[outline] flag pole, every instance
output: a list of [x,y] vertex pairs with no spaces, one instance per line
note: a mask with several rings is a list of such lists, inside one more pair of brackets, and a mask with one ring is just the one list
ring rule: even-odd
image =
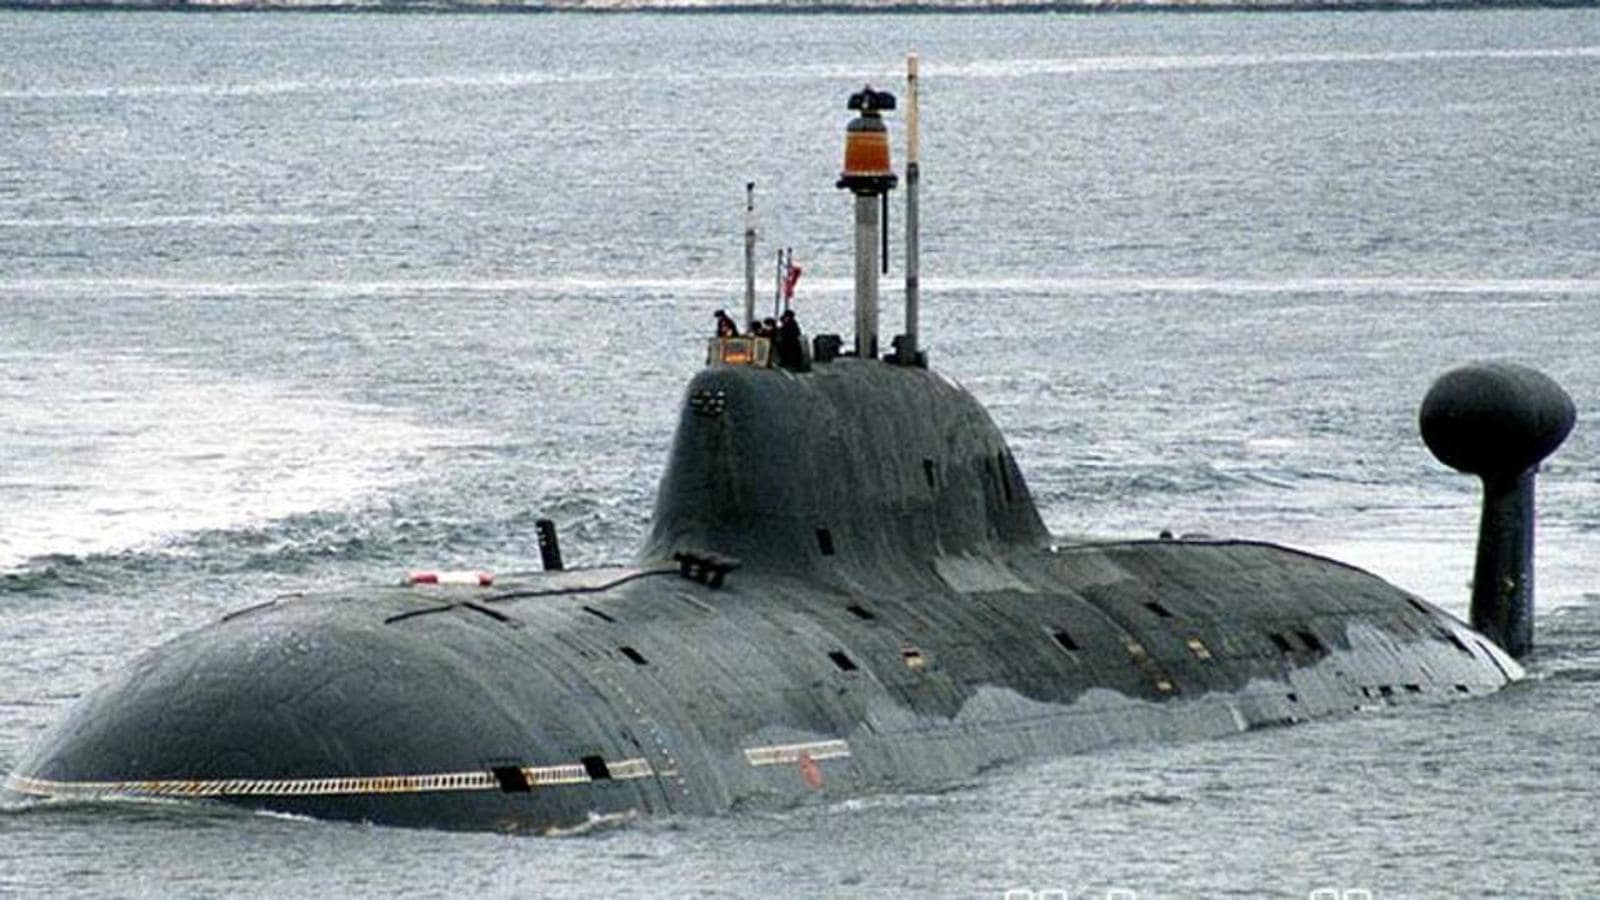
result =
[[902,363],[916,366],[920,358],[919,345],[920,266],[919,253],[919,191],[920,173],[919,150],[919,83],[918,58],[916,54],[910,54],[907,59],[908,99],[906,125],[907,155],[906,180],[906,259],[904,264],[905,278],[905,346],[901,349]]
[[784,279],[786,273],[784,263],[784,252],[781,247],[776,249],[774,293],[774,316],[776,317],[779,313],[782,300]]
[[755,182],[747,182],[745,220],[745,333],[749,332],[754,324],[755,308],[755,255],[756,233],[753,198]]

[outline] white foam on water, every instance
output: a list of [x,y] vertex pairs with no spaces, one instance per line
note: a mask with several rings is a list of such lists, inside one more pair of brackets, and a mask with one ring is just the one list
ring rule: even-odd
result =
[[[728,80],[806,80],[862,76],[859,64],[798,63],[757,69],[739,68],[730,72],[552,71],[529,69],[401,75],[378,75],[360,78],[336,77],[287,78],[232,82],[187,82],[29,86],[0,89],[0,100],[137,99],[175,97],[239,97],[404,92],[443,90],[501,91],[551,85],[584,84],[644,79],[681,81]],[[1600,46],[1579,45],[1566,47],[1425,49],[1394,51],[1278,52],[1215,54],[1148,54],[990,60],[928,65],[924,73],[935,78],[1015,79],[1025,77],[1263,67],[1456,62],[1509,62],[1545,60],[1586,62],[1600,56]],[[666,3],[667,7],[699,5],[690,3]]]
[[[1476,547],[1476,534],[1463,532],[1448,539],[1378,535],[1314,540],[1298,546],[1361,567],[1465,619],[1470,604]],[[1534,587],[1536,618],[1555,609],[1582,606],[1590,602],[1585,592],[1600,581],[1600,566],[1589,552],[1590,543],[1581,535],[1547,532],[1535,538]]]
[[[110,292],[159,294],[170,297],[410,297],[433,294],[522,294],[548,296],[619,293],[712,294],[743,290],[736,277],[673,277],[589,274],[489,278],[232,280],[124,278],[49,278],[0,280],[0,294],[72,296]],[[1280,302],[1283,294],[1367,296],[1372,295],[1504,295],[1530,298],[1600,294],[1600,278],[1408,277],[1390,276],[1217,278],[1126,275],[1107,277],[1033,277],[998,274],[963,277],[928,277],[923,280],[924,291],[988,291],[1032,295],[1173,293],[1262,296]],[[850,278],[806,277],[808,295],[848,295],[854,284]]]
[[542,277],[397,279],[304,279],[273,281],[158,279],[138,278],[80,278],[0,280],[0,294],[76,297],[110,292],[160,295],[169,298],[274,297],[317,299],[360,297],[411,298],[424,295],[503,294],[562,297],[584,294],[725,294],[742,289],[742,282],[733,277],[721,278],[578,275]]
[[976,61],[944,67],[930,66],[932,75],[948,77],[996,78],[1126,72],[1171,71],[1277,66],[1300,66],[1342,64],[1392,64],[1438,62],[1479,62],[1545,60],[1587,61],[1600,56],[1600,46],[1573,46],[1546,48],[1480,48],[1401,51],[1282,52],[1164,55],[1131,55],[995,60]]
[[1544,296],[1600,293],[1600,278],[1409,277],[1370,276],[1277,278],[1269,277],[1250,278],[1180,277],[1129,275],[1108,277],[996,277],[924,279],[929,289],[1000,290],[1031,294],[1093,293],[1106,294],[1155,293],[1265,295],[1279,301],[1284,293],[1331,295],[1431,295],[1435,294]]
[[417,476],[424,453],[445,443],[472,439],[407,422],[387,410],[271,383],[233,380],[133,359],[99,360],[56,356],[45,360],[6,360],[0,374],[0,557],[0,571],[23,569],[31,558],[60,554],[78,556],[152,547],[183,533],[253,526],[298,513],[347,507],[374,493]]
[[320,225],[370,221],[372,217],[364,215],[328,215],[304,213],[193,213],[150,215],[98,215],[43,217],[22,217],[12,216],[0,218],[0,228],[35,229],[70,229],[137,230],[175,228],[179,227],[201,229],[274,227],[311,227]]
[[472,73],[342,78],[277,79],[248,82],[196,82],[84,85],[0,90],[0,100],[111,99],[166,97],[242,97],[296,94],[349,94],[363,92],[411,91],[422,89],[507,89],[550,84],[585,83],[625,77],[612,73],[551,72],[532,70]]

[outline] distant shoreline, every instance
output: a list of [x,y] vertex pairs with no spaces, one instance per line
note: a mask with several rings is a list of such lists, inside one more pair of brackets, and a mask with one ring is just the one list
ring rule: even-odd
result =
[[274,12],[404,14],[630,14],[641,13],[683,15],[708,14],[943,14],[1046,13],[1083,14],[1354,11],[1404,11],[1593,8],[1595,0],[1065,0],[1061,3],[1025,0],[869,0],[862,2],[779,0],[772,2],[732,2],[685,0],[343,0],[63,0],[0,0],[0,11],[221,13]]

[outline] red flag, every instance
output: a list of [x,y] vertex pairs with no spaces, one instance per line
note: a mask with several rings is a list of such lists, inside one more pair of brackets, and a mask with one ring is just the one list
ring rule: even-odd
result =
[[783,296],[786,302],[792,300],[794,295],[795,286],[802,274],[802,268],[794,265],[790,265],[785,274],[783,285]]

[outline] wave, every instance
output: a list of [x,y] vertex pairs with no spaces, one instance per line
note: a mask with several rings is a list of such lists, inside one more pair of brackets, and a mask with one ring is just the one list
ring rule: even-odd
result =
[[311,227],[328,224],[366,223],[375,220],[369,215],[333,215],[285,213],[196,213],[140,216],[82,216],[47,218],[0,218],[0,228],[31,229],[82,229],[125,230],[182,227],[204,228]]
[[1430,277],[1360,276],[1276,278],[1181,277],[1131,275],[1106,277],[1011,277],[924,279],[929,290],[1001,290],[1022,294],[1096,293],[1105,294],[1165,293],[1250,295],[1259,294],[1367,295],[1378,294],[1430,295],[1435,294],[1554,296],[1600,294],[1600,278],[1518,278],[1451,276]]
[[0,573],[42,569],[67,572],[76,560],[159,547],[175,535],[251,527],[309,511],[347,508],[416,475],[418,449],[473,437],[412,424],[383,409],[333,399],[264,382],[217,380],[201,373],[124,359],[111,366],[86,359],[59,359],[49,364],[47,397],[0,404],[7,427],[0,444],[8,463],[0,494],[8,513],[0,523]]
[[652,295],[724,295],[743,282],[731,278],[577,275],[556,277],[392,279],[311,279],[264,281],[142,279],[36,279],[0,280],[0,294],[10,293],[43,296],[100,296],[109,291],[178,298],[407,298],[430,295],[488,294],[517,294],[543,296],[570,296],[576,294],[627,294],[635,299]]
[[452,75],[431,75],[378,77],[358,79],[289,79],[232,84],[208,83],[107,85],[11,90],[0,90],[0,99],[19,100],[83,99],[128,99],[158,97],[243,97],[291,94],[339,94],[457,88],[514,88],[537,85],[582,83],[615,80],[632,76],[620,75],[523,71]]
[[[273,281],[195,280],[124,278],[0,279],[0,294],[47,296],[102,296],[107,292],[159,295],[170,298],[408,298],[433,295],[486,294],[516,294],[533,296],[618,295],[635,301],[657,297],[724,295],[743,284],[732,277],[605,276],[596,274],[543,277],[396,279],[308,279]],[[926,277],[921,284],[927,292],[990,291],[1022,295],[1104,294],[1329,295],[1502,295],[1526,297],[1558,297],[1600,294],[1600,278],[1561,277],[1521,278],[1458,276],[1423,276],[1241,277],[1128,275],[1100,277],[1013,276],[998,274],[963,277]],[[850,279],[821,277],[807,280],[810,294],[847,295],[854,287]]]
[[1182,71],[1208,69],[1310,66],[1369,63],[1398,64],[1433,62],[1503,62],[1541,60],[1589,61],[1600,56],[1600,46],[1572,46],[1549,48],[1485,48],[1363,52],[1353,51],[1170,55],[1135,55],[971,62],[937,70],[940,77],[1003,78],[1130,72]]
[[[535,86],[637,81],[776,80],[808,80],[859,75],[859,66],[799,64],[751,70],[712,72],[608,71],[584,72],[532,70],[355,78],[318,78],[229,83],[112,84],[0,90],[0,100],[127,99],[171,97],[246,97],[297,94],[342,94],[429,90],[506,90]],[[1563,47],[1432,49],[1425,50],[1296,52],[1174,55],[1129,55],[993,60],[926,65],[926,75],[943,79],[1013,79],[1112,73],[1160,72],[1217,69],[1374,64],[1551,61],[1586,62],[1600,57],[1600,46],[1580,45]],[[640,8],[670,10],[681,3],[640,4]],[[860,7],[864,11],[882,11],[874,7]]]

